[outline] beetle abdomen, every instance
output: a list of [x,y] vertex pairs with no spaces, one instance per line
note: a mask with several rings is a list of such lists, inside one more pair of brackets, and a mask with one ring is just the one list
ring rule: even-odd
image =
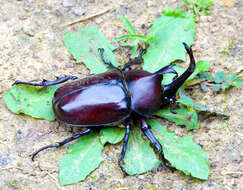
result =
[[130,116],[130,110],[129,99],[125,90],[122,85],[118,84],[113,84],[111,80],[110,83],[104,83],[91,85],[76,89],[63,95],[53,103],[53,109],[55,114],[58,119],[70,125],[83,126],[92,126],[109,125],[114,124],[123,120]]
[[54,102],[55,102],[57,98],[61,97],[62,96],[67,93],[71,92],[77,89],[81,89],[81,88],[90,86],[91,85],[107,83],[120,83],[122,82],[122,78],[121,73],[115,70],[112,70],[110,71],[96,75],[90,76],[77,80],[74,81],[70,83],[65,84],[57,89],[54,95],[53,103]]

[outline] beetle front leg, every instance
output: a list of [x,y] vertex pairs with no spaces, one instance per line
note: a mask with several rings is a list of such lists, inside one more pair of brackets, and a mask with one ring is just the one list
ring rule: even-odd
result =
[[45,87],[54,85],[63,83],[71,79],[71,80],[75,80],[79,77],[73,76],[65,76],[63,77],[58,77],[56,80],[52,81],[48,81],[44,79],[43,80],[42,82],[38,83],[33,83],[21,81],[18,81],[18,80],[13,83],[12,86],[20,84],[28,85],[33,86],[38,86]]
[[152,131],[151,131],[149,126],[145,120],[145,119],[142,118],[140,121],[141,123],[141,129],[145,135],[151,142],[153,145],[157,150],[162,161],[162,162],[158,167],[159,170],[165,166],[166,167],[170,169],[173,169],[173,167],[165,160],[163,150],[161,145],[154,135],[153,135]]
[[118,70],[120,73],[120,69],[115,66],[110,62],[109,62],[104,59],[104,49],[103,48],[99,48],[98,50],[100,54],[100,56],[104,64],[106,64],[112,68]]
[[176,114],[177,114],[174,110],[174,105],[176,101],[176,97],[174,96],[173,96],[169,98],[168,97],[164,97],[165,101],[169,101],[168,102],[170,105],[170,109],[171,113]]
[[128,123],[127,123],[125,127],[126,131],[124,136],[124,140],[122,150],[120,157],[118,161],[118,165],[121,169],[125,177],[127,174],[125,170],[121,165],[121,161],[124,159],[127,147],[129,137],[131,128],[131,126],[130,122]]
[[56,143],[55,145],[51,145],[45,146],[41,148],[32,154],[31,157],[32,161],[34,161],[35,156],[40,152],[46,149],[51,148],[58,148],[76,139],[80,138],[80,137],[90,133],[93,129],[89,128],[85,129],[87,130],[81,131],[81,132],[70,137],[66,139],[61,142]]
[[142,61],[142,55],[144,54],[145,50],[142,48],[139,53],[139,56],[133,59],[129,59],[129,61],[125,64],[123,69],[122,70],[122,71],[126,71],[130,69],[131,65],[138,64],[142,64],[143,59]]

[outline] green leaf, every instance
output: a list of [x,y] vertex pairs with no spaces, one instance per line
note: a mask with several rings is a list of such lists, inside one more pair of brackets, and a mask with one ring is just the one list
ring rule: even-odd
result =
[[192,74],[187,80],[184,84],[185,86],[192,81],[195,76],[203,72],[208,71],[210,64],[210,62],[208,61],[200,60],[202,61],[198,61],[196,64],[196,68],[194,72]]
[[243,85],[243,78],[238,78],[234,80],[232,85],[237,87],[241,87],[239,86]]
[[201,105],[197,104],[195,104],[193,100],[188,96],[187,96],[185,92],[184,87],[181,87],[178,91],[181,98],[176,100],[178,101],[177,102],[181,103],[187,106],[190,106],[197,110],[202,111],[206,111],[209,109]]
[[55,91],[60,85],[51,86],[43,88],[39,87],[35,87],[26,85],[16,85],[11,88],[4,94],[3,98],[9,110],[14,113],[19,114],[23,113],[31,116],[37,118],[49,120],[55,120],[55,117],[52,111],[52,100]]
[[124,160],[124,167],[126,171],[129,175],[141,174],[154,169],[157,168],[161,161],[157,159],[155,154],[153,150],[150,146],[150,142],[146,139],[146,141],[142,138],[141,131],[142,130],[138,130],[138,128],[134,126],[132,126],[132,128],[131,133],[129,137],[128,146]]
[[202,114],[205,118],[214,117],[218,117],[220,119],[227,120],[231,117],[225,113],[216,111],[214,110],[208,110],[204,112],[199,113]]
[[102,73],[108,70],[108,66],[103,63],[100,57],[100,55],[98,51],[98,48],[104,48],[104,56],[106,60],[111,62],[116,66],[118,66],[115,55],[111,52],[115,49],[105,37],[98,29],[97,27],[93,26],[89,26],[76,32],[70,32],[65,34],[63,38],[64,43],[67,49],[72,55],[77,62],[84,62],[85,64],[91,72],[92,73],[99,74],[97,73]]
[[103,160],[102,155],[103,145],[100,141],[99,139],[98,132],[93,132],[89,134],[80,138],[76,143],[69,146],[69,150],[62,158],[60,165],[59,173],[59,177],[61,185],[66,185],[76,183],[80,181],[85,179],[87,175],[89,175],[92,171],[96,169]]
[[203,79],[204,78],[210,81],[214,80],[213,79],[213,77],[209,74],[206,72],[202,72],[199,77],[199,78]]
[[208,10],[209,6],[213,5],[213,1],[203,0],[182,0],[181,2],[185,4],[188,9],[193,11],[197,16],[202,15],[206,15],[210,14],[210,11]]
[[233,76],[232,74],[230,78],[232,82],[233,81],[236,79],[237,79],[237,75],[236,74],[233,74]]
[[132,35],[132,34],[136,34],[136,31],[132,25],[129,21],[125,16],[121,14],[122,15],[120,15],[123,21],[128,33]]
[[208,108],[199,104],[194,104],[194,108],[197,110],[202,111],[208,111]]
[[115,38],[115,42],[122,41],[120,40],[132,39],[143,40],[141,41],[147,42],[152,40],[156,40],[155,39],[154,37],[149,37],[141,35],[125,35],[120,37],[119,36],[116,40]]
[[[204,71],[207,71],[209,67],[210,63],[207,61],[198,61],[196,64],[196,68],[192,75],[191,75],[183,85],[186,86],[190,85],[195,82],[195,81],[194,77],[199,74],[202,74],[199,76],[208,75],[206,76],[211,77]],[[168,84],[172,82],[175,75],[171,74],[167,74],[163,75],[164,79],[163,78],[162,84]],[[186,68],[183,68],[177,65],[172,68],[177,72],[179,76],[185,72]]]
[[[162,84],[164,85],[168,84],[172,82],[175,75],[173,74],[164,74],[163,77]],[[176,64],[173,68],[178,74],[178,76],[182,75],[186,69],[181,67],[177,65]]]
[[216,83],[220,83],[224,81],[226,74],[225,72],[219,72],[215,75],[214,80]]
[[190,106],[197,110],[202,111],[206,111],[209,109],[207,108],[206,107],[199,104],[195,104],[193,100],[189,97],[182,97],[184,98],[177,99],[177,103],[178,102],[187,106]]
[[100,140],[103,145],[104,145],[108,142],[112,144],[115,144],[119,142],[123,139],[125,134],[125,130],[123,128],[113,127],[105,127],[107,128],[103,128],[100,132]]
[[185,97],[177,99],[177,102],[181,103],[187,106],[192,106],[193,108],[194,104],[194,101],[189,97]]
[[212,88],[214,92],[215,90],[216,92],[220,90],[221,85],[219,84],[213,84]]
[[208,179],[209,173],[209,162],[207,154],[202,150],[200,146],[193,142],[193,137],[191,136],[186,136],[178,138],[175,138],[175,134],[167,131],[165,126],[161,126],[157,121],[153,120],[148,120],[149,124],[151,125],[152,131],[161,144],[162,145],[165,157],[171,164],[171,165],[177,169],[182,171],[187,175],[191,175],[194,177],[205,180]]
[[177,125],[185,125],[187,130],[197,129],[199,128],[198,123],[198,118],[197,114],[195,110],[191,110],[187,109],[184,107],[180,107],[179,109],[173,110],[177,113],[175,114],[171,113],[171,112],[169,108],[160,110],[159,111],[155,113],[155,115],[160,117],[174,121]]
[[154,72],[168,65],[172,62],[176,60],[185,60],[185,55],[186,51],[182,43],[183,42],[187,43],[190,47],[194,40],[194,33],[195,27],[194,18],[193,14],[187,12],[179,9],[174,10],[168,10],[163,12],[163,16],[155,20],[154,24],[149,32],[148,36],[156,38],[154,40],[149,42],[149,46],[146,52],[143,57],[144,61],[143,69],[150,72]]
[[131,59],[134,59],[136,57],[136,53],[139,47],[138,43],[137,40],[135,40],[137,43],[135,46],[133,46],[131,53],[131,57],[130,55]]
[[229,88],[231,86],[229,84],[225,83],[224,82],[221,86],[222,90],[225,91],[225,89]]

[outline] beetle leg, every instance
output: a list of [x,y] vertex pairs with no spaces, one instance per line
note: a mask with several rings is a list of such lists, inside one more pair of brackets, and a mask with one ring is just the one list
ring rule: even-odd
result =
[[170,109],[171,113],[176,114],[178,114],[174,111],[173,107],[176,101],[176,99],[173,95],[173,97],[169,99],[170,103]]
[[32,154],[31,157],[32,161],[34,161],[35,156],[40,152],[46,149],[51,148],[58,148],[76,139],[80,138],[80,137],[85,135],[91,132],[94,129],[88,128],[86,130],[82,131],[81,132],[70,137],[61,142],[56,143],[55,145],[51,145],[45,146],[41,148]]
[[133,59],[129,59],[129,61],[125,64],[123,69],[122,70],[122,71],[126,71],[130,69],[129,68],[132,66],[130,65],[137,64],[141,64],[142,62],[142,56],[145,51],[143,48],[142,48],[139,53],[139,56]]
[[18,80],[13,83],[12,86],[19,84],[22,84],[34,86],[38,86],[45,87],[54,85],[59,84],[60,84],[67,81],[71,79],[72,80],[74,80],[78,78],[79,77],[73,76],[65,76],[63,77],[58,77],[56,80],[52,81],[48,81],[44,79],[43,80],[42,82],[38,83],[34,83],[19,81]]
[[100,54],[100,56],[104,64],[106,64],[112,68],[117,70],[120,71],[120,69],[115,66],[110,62],[106,61],[104,58],[104,49],[103,48],[99,48],[98,50]]
[[176,97],[174,96],[169,97],[165,96],[163,97],[165,102],[164,103],[163,105],[169,103],[170,105],[170,109],[171,113],[176,114],[177,114],[174,110],[174,108],[173,107],[176,101]]
[[164,166],[171,169],[174,168],[165,160],[163,150],[161,145],[154,135],[153,134],[151,130],[150,131],[150,127],[145,120],[145,119],[142,118],[140,121],[141,123],[141,129],[143,132],[151,142],[153,145],[157,150],[162,161],[162,163],[158,166],[158,170],[161,170],[159,169],[164,167]]
[[121,169],[125,177],[127,174],[125,170],[121,165],[121,161],[124,159],[127,147],[129,137],[131,128],[131,124],[132,123],[128,122],[125,127],[126,131],[124,136],[124,140],[122,150],[120,157],[118,161],[118,165]]
[[142,56],[145,52],[145,49],[141,48],[141,50],[140,50],[138,58],[140,63],[142,63]]

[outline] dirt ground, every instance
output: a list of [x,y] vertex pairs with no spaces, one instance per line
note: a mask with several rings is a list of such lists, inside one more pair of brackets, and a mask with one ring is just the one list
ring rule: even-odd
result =
[[[193,135],[196,142],[202,144],[210,159],[211,167],[211,172],[208,180],[202,181],[184,175],[177,171],[164,170],[156,173],[152,172],[142,175],[129,176],[123,179],[122,173],[116,164],[121,150],[121,144],[106,147],[104,151],[104,161],[97,170],[80,183],[63,187],[59,186],[58,175],[59,163],[68,146],[59,149],[42,152],[35,162],[31,161],[29,155],[42,146],[57,142],[71,135],[70,128],[56,122],[34,119],[26,116],[12,114],[6,107],[2,98],[3,94],[9,89],[15,80],[22,80],[26,81],[47,79],[52,80],[57,76],[74,75],[81,77],[86,76],[89,72],[83,64],[76,64],[63,45],[62,38],[63,34],[68,31],[75,31],[88,25],[97,25],[108,39],[113,39],[126,33],[119,14],[122,13],[129,19],[140,34],[146,34],[153,21],[160,13],[166,4],[172,7],[182,6],[179,1],[147,0],[134,1],[130,0],[119,1],[111,0],[53,0],[49,1],[21,0],[0,0],[0,114],[0,189],[22,189],[26,190],[33,189],[62,189],[66,190],[73,189],[92,190],[99,189],[118,189],[122,190],[131,189],[167,189],[180,190],[209,189],[218,190],[243,189],[243,108],[243,88],[231,88],[226,93],[202,92],[198,86],[188,93],[196,102],[215,110],[224,112],[230,115],[230,119],[226,121],[215,118],[208,118],[200,122],[200,129],[189,133],[183,128],[177,127],[166,121],[168,128],[175,131],[177,135]],[[243,69],[242,58],[243,32],[243,6],[239,0],[217,0],[211,8],[211,15],[199,17],[196,27],[196,37],[193,49],[197,60],[207,60],[211,62],[210,72],[215,73],[223,70],[229,74],[238,72]],[[111,10],[100,16],[68,27],[67,24],[80,18],[84,18],[106,10]],[[128,58],[124,55],[117,56],[120,61]]]

